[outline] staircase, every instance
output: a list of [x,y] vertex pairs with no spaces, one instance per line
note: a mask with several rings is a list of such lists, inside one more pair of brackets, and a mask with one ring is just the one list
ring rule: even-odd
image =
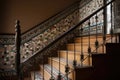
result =
[[[67,43],[66,45],[66,49],[64,50],[58,50],[57,55],[58,53],[58,56],[50,57],[48,59],[48,63],[43,65],[41,65],[39,66],[40,70],[35,71],[34,73],[40,73],[36,75],[38,75],[42,77],[40,78],[36,78],[35,80],[43,80],[43,76],[44,78],[44,80],[49,80],[51,78],[51,74],[54,78],[52,79],[57,80],[59,73],[61,74],[62,78],[62,80],[108,80],[112,80],[115,78],[111,78],[111,76],[109,76],[114,74],[110,71],[113,70],[115,73],[116,71],[116,70],[114,71],[112,66],[113,66],[114,62],[118,62],[118,60],[116,61],[116,57],[118,59],[118,58],[119,57],[114,54],[111,53],[117,50],[118,51],[120,47],[120,46],[117,45],[120,45],[119,43],[111,43],[110,44],[111,40],[111,36],[109,35],[107,35],[107,39],[108,41],[106,43],[106,47],[104,47],[105,51],[104,54],[102,50],[103,50],[102,46],[99,47],[97,51],[99,52],[95,53],[97,52],[90,52],[92,53],[90,57],[87,51],[86,53],[86,51],[88,48],[88,36],[84,36],[83,39],[83,51],[85,59],[86,60],[82,61],[80,59],[81,41],[81,37],[77,37],[74,39],[74,43]],[[96,36],[92,35],[90,41],[91,41],[91,45],[90,45],[93,51],[95,50],[95,46]],[[70,69],[68,74],[68,79],[67,79],[65,69],[66,64],[68,64]],[[78,64],[76,65],[75,70],[73,66],[74,55],[76,55],[75,58]],[[98,41],[100,42],[102,42],[103,37],[100,34],[98,37]],[[115,38],[114,36],[113,41],[115,42]],[[112,48],[114,48],[114,51],[112,51]],[[32,77],[35,75],[33,74],[31,77]],[[68,57],[65,55],[68,54]],[[68,58],[68,62],[66,61]],[[113,46],[116,45],[118,46]],[[101,44],[103,43],[99,43]],[[113,61],[111,61],[112,59]],[[82,66],[81,64],[82,62]],[[116,63],[115,65],[117,65]],[[114,68],[115,70],[115,66]],[[51,71],[52,69],[52,73]],[[33,80],[35,79],[31,79]]]
[[[110,4],[112,4],[113,1],[111,1],[111,2],[105,5],[90,15],[68,30],[54,40],[47,46],[46,46],[40,51],[25,62],[25,67],[22,69],[27,71],[23,71],[22,75],[24,79],[25,80],[112,80],[119,79],[119,74],[116,74],[120,72],[119,68],[120,66],[115,66],[119,64],[119,51],[120,45],[118,39],[119,41],[119,37],[118,34],[113,34],[112,30],[113,26],[111,26],[111,34],[105,34],[104,29],[107,26],[103,25],[102,26],[102,30],[100,24],[98,23],[99,19],[99,15],[98,17],[99,12],[103,10],[104,8]],[[85,28],[84,27],[86,26],[82,26],[87,23],[88,24],[87,26],[89,27]],[[91,20],[93,17],[94,25]],[[31,68],[26,70],[25,68]],[[85,34],[84,36],[84,33],[87,33],[87,35]],[[16,80],[16,75],[14,79]],[[12,80],[13,80],[13,78],[9,79]],[[33,67],[29,67],[29,65],[31,66]],[[6,77],[5,79],[2,80],[6,80]]]
[[[74,70],[73,64],[74,56],[75,55],[76,55],[75,57],[78,64],[77,66],[81,68],[90,67],[92,67],[93,63],[92,65],[92,57],[88,57],[89,55],[87,51],[88,47],[88,42],[87,44],[88,40],[88,37],[84,36],[86,37],[83,37],[83,46],[84,50],[83,48],[84,57],[86,57],[86,59],[81,63],[84,65],[81,65],[80,57],[81,53],[80,55],[81,51],[80,52],[81,48],[81,37],[77,37],[74,39],[74,43],[70,43],[66,44],[66,50],[59,50],[57,54],[59,55],[56,57],[52,57],[51,59],[51,56],[48,60],[48,64],[43,65],[45,66],[44,70],[42,64],[40,67],[40,72],[43,72],[44,71],[45,80],[49,80],[51,76],[51,65],[52,63],[54,77],[56,78],[57,77],[59,73],[59,68],[62,75],[66,75],[65,71],[65,67],[67,63],[66,59],[67,60],[68,59],[68,63],[70,70],[70,72],[68,76],[70,80],[79,80],[74,78],[76,78],[76,76]],[[96,37],[95,36],[91,36],[91,45],[90,45],[93,51],[94,49],[95,51],[95,46],[94,44],[96,40]],[[101,46],[98,50],[98,53],[102,53],[102,51]],[[102,36],[98,36],[100,37],[98,38],[101,43],[102,40]],[[110,38],[110,36],[106,37],[109,38]],[[67,56],[68,53],[68,57]],[[66,80],[65,78],[64,80]]]

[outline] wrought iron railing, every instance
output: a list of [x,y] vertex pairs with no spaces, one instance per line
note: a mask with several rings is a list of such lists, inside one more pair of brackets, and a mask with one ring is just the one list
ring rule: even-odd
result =
[[[59,46],[60,47],[61,47],[65,44],[69,43],[69,42],[77,36],[81,36],[81,39],[82,39],[84,27],[83,25],[81,28],[80,24],[81,26],[84,22],[89,21],[88,23],[90,26],[91,22],[90,24],[90,19],[95,15],[95,22],[96,26],[95,24],[94,34],[93,33],[91,34],[96,36],[94,37],[96,38],[95,47],[96,49],[95,50],[97,54],[99,52],[97,51],[99,46],[98,37],[100,35],[104,35],[105,35],[105,39],[104,38],[104,36],[103,36],[103,40],[104,40],[103,42],[107,42],[106,41],[106,34],[103,33],[103,28],[101,29],[98,28],[98,20],[97,20],[99,16],[96,15],[99,12],[105,8],[109,5],[112,4],[112,3],[114,0],[110,2],[99,9],[92,14],[87,17],[78,23],[78,24],[71,28],[59,37],[52,42],[41,51],[40,50],[41,55],[48,55],[49,57],[51,57],[54,56],[55,51],[61,49],[57,47]],[[70,71],[71,72],[70,70],[69,72],[68,57],[68,50],[66,53],[66,60],[67,58],[66,63],[65,70],[67,79],[68,79],[68,75]],[[80,59],[81,66],[82,66],[84,59],[85,61],[84,52],[82,51],[83,49],[83,45],[81,40],[81,54],[82,53],[80,56],[81,56]],[[88,48],[88,52],[90,56],[92,50],[91,49],[89,44]],[[73,60],[73,64],[75,64],[72,66],[76,67],[76,60]],[[52,80],[54,79],[51,71],[51,78]],[[89,39],[90,39],[90,35],[91,35],[89,31],[88,32],[89,34],[87,36],[89,35]],[[53,53],[54,54],[51,54],[49,53]],[[90,30],[90,29],[91,28],[87,29]],[[97,32],[101,31],[100,32],[100,33]],[[60,74],[61,73],[57,74],[60,75]],[[104,46],[103,44],[102,46]],[[51,55],[49,56],[49,55],[50,54]]]
[[[96,15],[100,12],[100,11],[105,9],[108,5],[113,5],[113,1],[115,0],[110,1],[110,2],[106,4],[102,7],[96,11],[95,12],[84,19],[79,23],[73,27],[68,30],[70,31],[68,31],[57,39],[56,38],[55,42],[51,43],[53,44],[49,46],[52,47],[56,45],[57,46],[56,44],[59,44],[60,47],[60,42],[64,42],[64,44],[66,44],[70,42],[68,41],[76,37],[77,36],[81,36],[81,48],[80,51],[81,49],[80,56],[80,66],[83,66],[83,62],[86,58],[84,56],[85,55],[83,51],[83,44],[82,40],[83,41],[82,37],[84,37],[83,33],[84,27],[85,26],[79,26],[81,25],[87,21],[88,21],[89,28],[88,31],[88,35],[85,36],[90,36],[89,37],[88,38],[88,45],[89,43],[88,48],[88,55],[89,57],[86,57],[89,58],[91,54],[92,54],[92,52],[90,44],[90,37],[92,35],[96,36],[94,37],[96,38],[95,45],[95,53],[98,53],[98,48],[100,47],[99,43],[100,44],[98,40],[98,36],[100,35],[103,36],[103,40],[102,47],[106,46],[105,45],[106,39],[108,37],[107,34],[103,33],[104,28],[100,29],[102,28],[99,29],[98,24],[98,17],[100,17]],[[94,15],[95,17],[95,25],[94,34],[93,33],[91,34],[89,30],[90,30],[90,24],[91,26],[90,20]],[[67,79],[68,80],[68,75],[70,71],[69,72],[68,58],[68,54],[69,56],[68,51],[67,49],[66,56],[66,63],[65,70]],[[76,67],[76,61],[77,60],[73,60],[73,66]],[[111,33],[109,39],[111,40],[114,38],[110,38],[112,37],[113,33]],[[74,56],[76,55],[74,51]],[[105,52],[104,49],[103,52]],[[80,33],[79,31],[80,29]],[[73,58],[75,59],[75,57]],[[113,29],[113,26],[112,27]],[[64,41],[61,41],[62,40]]]

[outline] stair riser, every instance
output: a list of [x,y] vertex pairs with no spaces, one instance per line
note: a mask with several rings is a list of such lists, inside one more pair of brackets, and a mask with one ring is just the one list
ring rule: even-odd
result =
[[[84,62],[82,63],[86,65],[91,64],[91,57],[90,59],[85,57],[88,57],[88,55],[83,56],[86,58]],[[74,53],[68,53],[69,55],[68,56],[68,60],[69,60],[73,61],[74,59]],[[60,57],[65,58],[66,58],[66,52],[61,52],[60,55]],[[76,54],[76,59],[79,64],[80,62],[80,54]]]
[[[67,49],[71,51],[81,51],[81,45],[79,44],[80,45],[69,44],[68,46],[67,44]],[[88,48],[89,46],[88,45],[84,45],[83,43],[83,52],[88,52]],[[95,53],[96,50],[95,45],[91,45],[90,48],[91,46],[91,51],[93,52],[94,51]],[[102,53],[103,51],[103,47],[101,46],[97,49],[98,51],[98,53]],[[107,51],[105,49],[104,47],[104,51]]]
[[[83,36],[82,41],[84,43],[88,43],[89,41],[89,40],[86,36],[85,39]],[[91,43],[95,43],[96,39],[96,37],[92,37],[91,36],[90,41]],[[75,41],[77,43],[81,43],[81,36],[80,38],[76,38]],[[102,37],[98,37],[97,40],[100,42],[103,40]]]

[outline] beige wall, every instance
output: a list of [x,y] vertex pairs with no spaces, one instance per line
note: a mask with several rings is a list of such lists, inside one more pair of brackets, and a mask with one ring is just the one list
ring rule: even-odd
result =
[[0,34],[3,33],[15,33],[15,20],[18,19],[19,19],[21,23],[20,22],[22,32],[24,32],[33,27],[37,24],[47,19],[55,14],[60,11],[67,7],[76,1],[79,1],[77,0],[0,0]]

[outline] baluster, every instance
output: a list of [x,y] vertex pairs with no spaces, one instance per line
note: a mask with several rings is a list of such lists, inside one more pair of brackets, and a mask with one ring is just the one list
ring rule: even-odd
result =
[[[107,20],[106,13],[107,15],[106,8],[104,8],[103,13],[103,25],[104,23],[103,27],[104,26],[102,30],[104,31],[102,31],[103,33],[103,41],[102,48],[102,52],[105,53],[105,48],[104,50],[106,42],[106,37],[107,25]],[[104,0],[104,6],[106,4]]]
[[61,71],[60,67],[61,69],[60,64],[60,48],[58,51],[59,63],[59,71],[58,76],[57,80],[61,80],[62,78],[62,76],[60,71]]
[[98,53],[98,48],[99,44],[98,39],[98,18],[97,13],[95,17],[96,25],[96,39],[95,43],[96,53]]
[[77,64],[76,57],[76,47],[75,46],[76,46],[74,42],[74,57],[73,64],[74,70]]
[[21,39],[21,35],[20,24],[19,26],[20,21],[18,19],[16,22],[15,29],[16,27],[15,31],[16,31],[15,35],[15,39],[16,53],[16,68],[17,76],[18,80],[22,80],[21,71],[21,66],[20,62],[21,64],[20,59],[20,49]]
[[[75,70],[76,64],[77,66],[76,55],[76,45],[74,41],[74,55],[73,66]],[[75,31],[74,34],[76,34]]]
[[53,74],[53,61],[52,63],[53,59],[52,54],[50,54],[51,62],[51,76],[50,80],[55,80]]
[[[65,69],[67,80],[68,80],[68,75],[70,68],[68,64],[68,50],[67,48],[66,57],[66,64]],[[67,44],[67,43],[66,42],[66,44]]]
[[103,41],[102,48],[102,52],[105,53],[104,46],[105,48],[106,40],[106,35],[103,35]]
[[91,48],[90,43],[91,45],[90,40],[90,30],[91,32],[90,27],[91,27],[90,24],[90,20],[89,18],[88,27],[89,25],[88,37],[88,52],[89,56],[88,54],[89,58],[88,56],[89,60],[89,64],[90,66],[90,62],[91,52]]
[[81,66],[83,66],[83,61],[84,57],[83,50],[83,27],[81,25],[80,35],[81,33],[81,55],[80,56]]
[[[74,57],[73,64],[73,68],[75,69],[77,65],[76,54],[76,45],[74,41]],[[75,72],[74,70],[73,75],[73,76],[75,80]],[[74,34],[76,34],[76,31],[74,31]],[[77,33],[78,35],[78,32]],[[74,36],[74,38],[75,38],[75,37]]]

